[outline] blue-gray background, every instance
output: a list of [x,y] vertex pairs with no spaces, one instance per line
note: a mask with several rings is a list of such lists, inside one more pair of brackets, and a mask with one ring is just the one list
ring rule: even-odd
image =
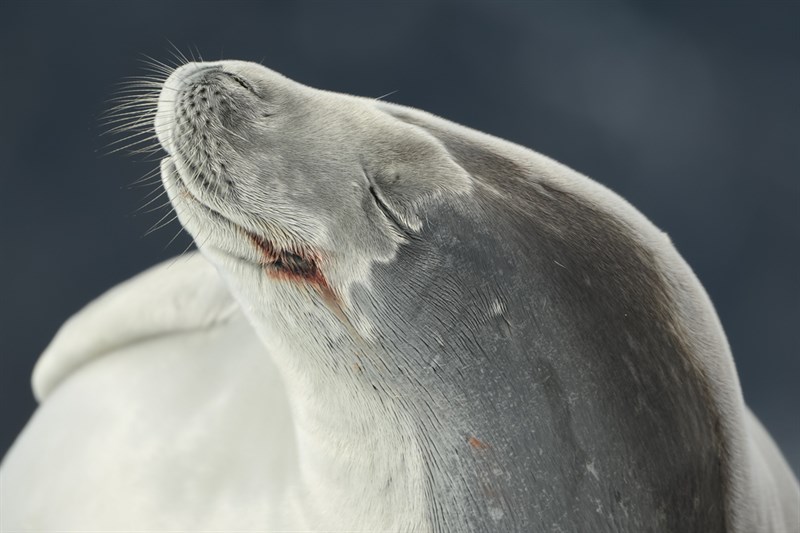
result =
[[169,40],[188,53],[190,45],[209,59],[238,58],[258,61],[301,82],[321,88],[377,97],[396,90],[390,100],[424,109],[544,152],[616,190],[667,231],[710,292],[732,345],[746,399],[778,441],[797,472],[800,467],[800,368],[797,337],[800,321],[798,299],[800,124],[800,10],[797,3],[605,2],[405,3],[128,3],[107,2],[1,3],[0,154],[0,453],[4,452],[35,407],[28,381],[34,361],[64,320],[102,291],[157,262],[181,252],[190,242],[183,236],[166,246],[178,229],[174,224],[143,238],[162,213],[132,215],[148,190],[127,187],[155,165],[120,155],[102,156],[106,142],[97,121],[119,80],[143,72],[140,53],[170,62]]

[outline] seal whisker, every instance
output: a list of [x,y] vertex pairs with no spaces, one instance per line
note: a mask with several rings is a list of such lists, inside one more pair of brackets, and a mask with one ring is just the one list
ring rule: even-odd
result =
[[178,219],[178,214],[171,210],[160,219],[144,233],[143,238],[158,230],[168,225],[174,221]]
[[136,82],[136,84],[127,84],[111,93],[111,96],[105,102],[121,102],[128,101],[139,96],[149,96],[152,100],[157,101],[160,90],[155,82],[150,86],[145,85],[144,82]]
[[102,123],[108,123],[115,120],[124,119],[131,121],[136,121],[146,117],[156,118],[158,111],[152,111],[149,106],[142,103],[135,105],[123,105],[121,104],[114,109],[110,110],[100,117]]
[[169,70],[161,69],[152,65],[146,64],[142,67],[144,72],[148,73],[149,75],[161,77],[164,79],[168,78],[170,74],[175,70],[173,69]]
[[106,104],[114,104],[108,111],[109,113],[121,108],[129,108],[146,106],[147,104],[154,106],[158,103],[160,97],[152,91],[140,90],[132,94],[119,95],[106,100]]
[[145,210],[146,208],[164,197],[167,193],[164,189],[156,187],[154,191],[147,194],[152,196],[153,192],[161,190],[161,192],[147,201],[146,203],[135,210],[134,213],[147,213],[155,211],[169,204],[169,202],[162,204],[148,210]]
[[399,89],[396,89],[374,99],[375,100],[377,101],[382,100],[399,92]]
[[[142,210],[146,206],[141,206],[134,209],[130,212],[130,216],[138,216],[141,214],[148,214],[157,210],[164,205],[163,202],[158,206],[153,208],[147,211]],[[155,183],[151,183],[150,185],[153,189],[157,190],[159,189],[163,189],[163,187],[159,187],[159,184]],[[152,195],[154,191],[150,191],[148,194]]]
[[[167,243],[164,247],[165,250],[169,248],[172,244],[182,233],[186,233],[188,235],[183,227],[184,226],[180,226],[178,230],[175,234]],[[184,255],[192,246],[195,242],[190,242],[179,255],[179,257]]]
[[152,187],[156,189],[161,189],[161,180],[159,176],[153,176],[148,179],[141,181],[137,180],[137,182],[132,183],[128,185],[128,189],[144,189]]
[[149,124],[155,118],[151,116],[146,116],[140,118],[122,117],[118,119],[105,122],[100,125],[108,128],[107,131],[101,132],[101,136],[109,135],[127,131],[136,131],[149,132],[154,130]]
[[163,151],[160,146],[155,146],[151,147],[145,147],[137,149],[128,150],[127,153],[133,156],[142,155],[146,156],[145,157],[144,161],[151,161],[153,160],[148,158],[157,154],[163,154]]
[[103,124],[109,124],[125,120],[135,122],[147,118],[154,118],[157,112],[147,110],[143,112],[140,110],[119,110],[121,111],[106,115],[100,119]]
[[160,173],[160,168],[156,166],[141,177],[132,182],[129,187],[139,186],[138,187],[149,185],[153,183],[161,182]]
[[132,92],[138,92],[142,94],[149,94],[158,97],[162,90],[166,89],[166,92],[170,92],[174,93],[176,89],[169,87],[164,88],[163,80],[147,80],[136,79],[132,80],[129,80],[119,84],[117,88],[111,93],[112,96],[116,96],[122,94],[126,95]]
[[134,77],[130,77],[115,83],[115,89],[112,94],[118,94],[120,90],[133,89],[141,89],[150,90],[159,87],[163,88],[164,78],[159,76],[138,76]]
[[146,70],[144,74],[140,74],[124,77],[123,77],[119,83],[123,84],[131,80],[148,80],[155,81],[162,84],[168,77],[168,75],[165,76],[166,73],[156,72],[148,72]]
[[150,192],[146,193],[143,199],[146,199],[150,197],[155,193],[162,190],[165,195],[167,193],[163,187],[159,187],[157,183],[149,183],[148,186],[151,186],[156,185]]
[[159,88],[158,84],[154,82],[131,82],[113,92],[109,101],[122,101],[131,100],[137,97],[142,96],[152,100],[156,101],[160,98],[162,94],[176,94],[176,89],[172,88]]
[[[194,45],[194,49],[197,53],[197,59],[195,59],[194,54],[193,52],[192,54],[193,59],[197,62],[204,62],[204,60],[197,44],[195,42]],[[191,45],[189,48],[191,53]]]
[[139,60],[143,66],[143,70],[154,73],[166,75],[167,76],[173,72],[175,68],[144,54],[141,55],[144,57],[140,57]]
[[[154,112],[150,109],[158,102],[156,101],[142,100],[141,97],[134,100],[125,101],[114,105],[104,113],[103,117],[111,117],[115,116],[119,113],[132,111],[157,113],[157,111]],[[107,103],[114,103],[113,100]]]
[[123,151],[130,155],[138,155],[156,153],[162,152],[161,148],[155,146],[147,145],[140,148],[132,148],[145,142],[151,143],[153,139],[144,139],[144,140],[124,146],[122,146],[106,152],[102,155],[109,156]]
[[[101,123],[102,126],[108,128],[118,128],[122,127],[122,130],[126,129],[143,133],[153,132],[152,126],[147,126],[145,122],[141,122],[145,117],[130,116],[128,117],[119,117],[119,120],[114,122],[110,121],[106,121]],[[119,139],[113,142],[117,144],[125,139]],[[156,117],[151,115],[146,117],[152,119]]]
[[[149,131],[140,131],[117,140],[112,141],[108,144],[107,148],[114,146],[127,141],[132,141],[120,147],[109,153],[114,153],[117,151],[136,146],[144,142],[157,140],[157,135]],[[143,138],[137,138],[143,135],[147,136]]]
[[159,98],[162,91],[174,93],[176,89],[169,87],[164,87],[163,80],[129,80],[118,84],[117,88],[111,93],[111,97],[117,97],[121,95],[128,97],[133,93],[145,95],[149,95],[155,98]]
[[142,87],[152,87],[163,86],[165,79],[163,76],[147,75],[142,75],[138,76],[132,76],[115,83],[119,88]]
[[[140,86],[134,86],[128,85],[113,92],[109,98],[105,100],[105,103],[130,103],[135,101],[138,99],[144,99],[153,102],[157,102],[159,97],[160,90],[156,86],[150,87]],[[165,91],[166,94],[171,91]]]
[[[150,171],[146,173],[141,177],[132,182],[128,186],[129,189],[146,189],[150,187],[162,188],[163,182],[162,176],[157,172],[158,168],[155,168],[156,172]],[[160,168],[160,162],[158,166]]]
[[146,123],[139,121],[135,122],[126,122],[122,123],[118,122],[101,125],[108,128],[106,131],[100,132],[100,137],[114,136],[120,134],[153,134],[152,128],[147,128]]
[[135,216],[142,214],[149,214],[160,210],[171,205],[169,199],[166,201],[152,208],[143,211],[139,209],[135,210],[132,214]]
[[[184,256],[191,248],[197,244],[196,241],[190,238],[190,241],[187,245],[173,260],[170,264],[171,266],[176,261]],[[188,233],[183,225],[179,225],[179,229],[175,234],[165,246],[164,249],[167,249],[177,238],[182,233],[186,233],[186,235],[190,237],[192,236]],[[195,215],[190,215],[188,220],[193,220]]]
[[120,131],[127,129],[133,130],[140,129],[146,131],[153,131],[152,123],[157,115],[149,113],[143,115],[140,113],[133,113],[125,116],[110,117],[100,121],[100,125],[110,129],[105,133]]
[[160,72],[167,74],[171,74],[176,68],[167,64],[146,54],[142,53],[141,56],[144,56],[140,60],[146,65],[156,69]]
[[[105,155],[111,155],[120,152],[125,151],[145,149],[154,149],[152,144],[156,139],[151,135],[146,135],[148,136],[140,139],[124,139],[129,142],[113,148],[110,145],[106,147]],[[132,137],[137,137],[148,134],[145,132],[140,132],[133,135]],[[117,141],[113,144],[117,144],[121,141]]]
[[99,125],[108,129],[104,134],[113,133],[127,129],[134,131],[153,131],[152,122],[158,115],[152,114],[147,114],[136,113],[125,116],[111,117],[99,120]]
[[[125,142],[125,140],[132,138],[138,133],[154,133],[152,127],[145,126],[141,118],[131,117],[121,117],[121,119],[127,119],[127,129],[138,132],[132,134],[129,136],[115,140],[109,146],[117,145],[121,142]],[[125,125],[118,122],[105,122],[100,125],[106,127],[117,128]],[[151,119],[156,117],[150,116]]]
[[123,99],[110,100],[106,102],[113,105],[102,116],[113,116],[121,112],[137,111],[140,112],[153,112],[151,108],[157,104],[157,99],[153,98],[149,96],[137,96],[133,98],[127,97]]
[[190,61],[176,45],[172,41],[168,40],[168,42],[172,48],[169,52],[175,59],[179,64],[184,63],[189,63]]

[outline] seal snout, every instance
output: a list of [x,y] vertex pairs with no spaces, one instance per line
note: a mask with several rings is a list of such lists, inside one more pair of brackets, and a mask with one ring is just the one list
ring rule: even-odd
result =
[[238,65],[227,62],[210,63],[188,63],[175,70],[164,83],[159,99],[155,123],[157,136],[164,149],[174,158],[178,173],[189,189],[199,198],[209,195],[218,197],[225,194],[234,184],[231,171],[231,157],[235,151],[232,147],[246,141],[254,117],[263,104],[252,79]]
[[226,62],[203,63],[192,62],[177,68],[164,82],[158,102],[158,109],[155,119],[155,128],[159,142],[170,155],[175,155],[175,151],[202,144],[212,137],[221,135],[220,132],[209,131],[216,125],[221,125],[229,131],[240,124],[245,114],[238,111],[248,107],[247,101],[259,96],[252,81],[232,65],[226,66]]

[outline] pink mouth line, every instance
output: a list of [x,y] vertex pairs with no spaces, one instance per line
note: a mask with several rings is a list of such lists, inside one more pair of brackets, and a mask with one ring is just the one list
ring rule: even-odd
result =
[[262,257],[261,263],[266,274],[273,279],[298,283],[310,287],[318,293],[326,305],[336,317],[346,328],[352,337],[362,346],[367,345],[344,311],[343,304],[340,298],[329,284],[324,274],[319,267],[319,256],[304,250],[294,250],[278,249],[268,240],[251,233],[245,230],[245,234],[261,253]]
[[341,309],[339,299],[329,284],[319,265],[320,258],[318,255],[302,249],[291,250],[278,248],[269,240],[254,234],[246,230],[243,230],[250,241],[259,251],[261,255],[261,263],[265,268],[267,275],[274,279],[295,282],[301,282],[314,288],[323,298],[326,302],[336,308]]

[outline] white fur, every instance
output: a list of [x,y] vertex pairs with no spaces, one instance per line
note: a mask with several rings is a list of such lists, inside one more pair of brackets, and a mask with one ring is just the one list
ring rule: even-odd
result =
[[[108,292],[66,323],[41,360],[48,370],[37,371],[43,402],[6,457],[0,471],[0,514],[5,531],[171,530],[192,531],[365,531],[424,530],[421,523],[423,491],[420,478],[408,474],[420,471],[413,443],[393,428],[366,427],[378,413],[371,412],[362,419],[352,416],[352,401],[369,410],[369,405],[335,390],[303,389],[301,380],[294,380],[288,394],[271,357],[233,302],[211,265],[197,253],[167,262]],[[379,460],[364,466],[363,456],[389,457],[384,448],[406,449],[404,465]],[[79,346],[87,356],[75,364]],[[385,489],[387,477],[393,477],[393,487]]]
[[217,272],[206,264],[188,255],[187,258],[177,258],[162,266],[146,271],[128,282],[118,285],[90,304],[64,324],[36,364],[33,375],[33,390],[38,401],[42,402],[63,379],[94,358],[110,353],[121,347],[153,337],[184,331],[209,329],[229,318],[237,309],[227,290],[219,284]]

